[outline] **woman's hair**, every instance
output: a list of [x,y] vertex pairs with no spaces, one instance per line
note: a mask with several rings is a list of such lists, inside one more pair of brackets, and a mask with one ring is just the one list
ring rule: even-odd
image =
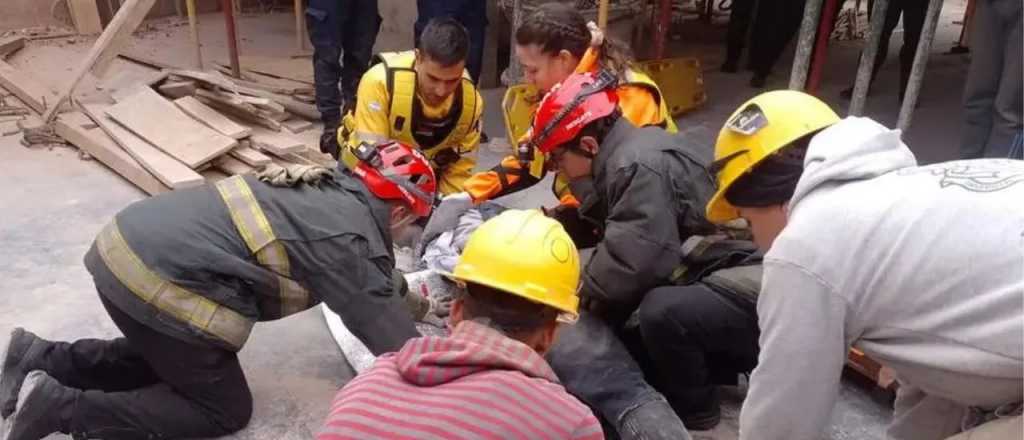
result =
[[[515,34],[515,40],[518,45],[538,45],[544,54],[554,55],[564,49],[579,59],[591,45],[592,36],[584,16],[570,4],[552,2],[543,4],[524,17]],[[599,62],[602,68],[610,70],[620,78],[632,63],[632,58],[629,48],[623,43],[605,35],[599,46]]]

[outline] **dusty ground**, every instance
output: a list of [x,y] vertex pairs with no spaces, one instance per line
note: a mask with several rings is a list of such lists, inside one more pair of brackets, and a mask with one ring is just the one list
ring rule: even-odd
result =
[[[97,162],[80,160],[72,148],[26,149],[13,136],[0,138],[0,155],[8,184],[0,187],[0,262],[0,343],[5,343],[9,329],[23,325],[48,338],[68,340],[85,337],[112,337],[118,332],[103,312],[81,259],[97,231],[121,208],[145,195]],[[310,311],[280,322],[258,326],[250,343],[241,355],[257,404],[251,427],[229,438],[246,439],[307,439],[317,428],[335,391],[353,375],[334,343],[318,311]],[[968,58],[943,54],[951,45],[960,30],[951,23],[962,15],[963,0],[948,0],[915,121],[905,138],[924,163],[954,158],[960,127],[960,96]],[[706,80],[710,101],[706,107],[681,118],[680,125],[693,146],[707,151],[726,115],[756,91],[747,87],[748,74],[721,75],[715,70],[721,58],[720,45],[675,42],[675,52],[700,55],[707,69]],[[890,411],[861,388],[845,382],[829,439],[880,439]],[[55,86],[66,82],[76,60],[84,54],[92,40],[34,42],[9,61],[17,67],[30,70],[40,81]],[[290,15],[241,17],[242,53],[290,56],[294,45]],[[191,59],[185,27],[168,25],[171,19],[140,35],[135,50],[188,67]],[[849,42],[833,45],[828,61],[822,96],[839,105],[838,92],[852,81],[858,48]],[[897,63],[895,57],[901,35],[896,33],[889,62],[883,70],[867,110],[886,125],[894,125],[898,110],[895,101]],[[224,59],[223,23],[218,15],[202,16],[202,38],[207,59]],[[697,434],[702,439],[735,439],[737,413],[743,390],[731,389],[726,393],[725,420],[715,431]],[[502,200],[510,206],[533,207],[554,202],[544,184]],[[378,50],[406,48],[409,41],[405,32],[383,33],[378,40]],[[487,108],[485,128],[493,136],[503,136],[504,129],[494,104]],[[480,154],[481,167],[496,163],[505,150],[484,145]],[[770,86],[784,88],[788,71],[788,60],[781,60]],[[80,88],[80,99],[100,97],[96,79],[89,78]],[[721,39],[721,27],[702,33],[701,41]],[[142,72],[137,66],[119,62],[114,71]],[[487,103],[499,102],[501,89],[485,92]]]

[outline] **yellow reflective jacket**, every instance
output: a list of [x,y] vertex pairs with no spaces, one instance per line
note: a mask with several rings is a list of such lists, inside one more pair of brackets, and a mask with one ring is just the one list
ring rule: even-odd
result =
[[[369,69],[361,79],[357,94],[357,103],[354,115],[346,115],[343,128],[339,130],[339,144],[346,146],[342,153],[342,161],[350,167],[357,161],[351,150],[362,141],[374,143],[395,140],[411,145],[421,150],[431,162],[437,175],[440,192],[445,195],[462,191],[463,183],[469,178],[476,163],[476,153],[480,137],[480,120],[483,108],[483,100],[470,79],[465,74],[461,88],[442,104],[432,107],[424,105],[416,96],[416,74],[413,68],[415,57],[412,51],[398,53],[380,54],[381,62]],[[459,112],[448,134],[441,133],[442,139],[433,145],[421,145],[414,134],[419,117],[435,121],[447,118],[454,111]]]

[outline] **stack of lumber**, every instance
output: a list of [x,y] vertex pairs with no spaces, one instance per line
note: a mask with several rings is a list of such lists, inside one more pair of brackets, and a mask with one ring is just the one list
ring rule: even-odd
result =
[[312,127],[310,120],[319,116],[312,105],[250,85],[241,84],[219,73],[182,70],[166,70],[150,79],[123,85],[109,92],[114,102],[78,103],[75,111],[58,115],[54,127],[57,134],[104,164],[149,194],[197,186],[233,175],[254,173],[267,164],[313,164],[334,167],[338,164],[330,156],[319,153],[318,146],[295,135]]

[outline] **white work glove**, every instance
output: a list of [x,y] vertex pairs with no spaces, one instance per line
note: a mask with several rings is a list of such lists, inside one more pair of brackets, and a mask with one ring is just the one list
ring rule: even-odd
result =
[[445,196],[442,200],[439,206],[434,209],[428,222],[424,228],[420,243],[416,250],[415,255],[418,260],[422,256],[423,247],[443,232],[454,229],[458,224],[459,218],[467,211],[474,206],[472,198],[467,192],[461,192]]

